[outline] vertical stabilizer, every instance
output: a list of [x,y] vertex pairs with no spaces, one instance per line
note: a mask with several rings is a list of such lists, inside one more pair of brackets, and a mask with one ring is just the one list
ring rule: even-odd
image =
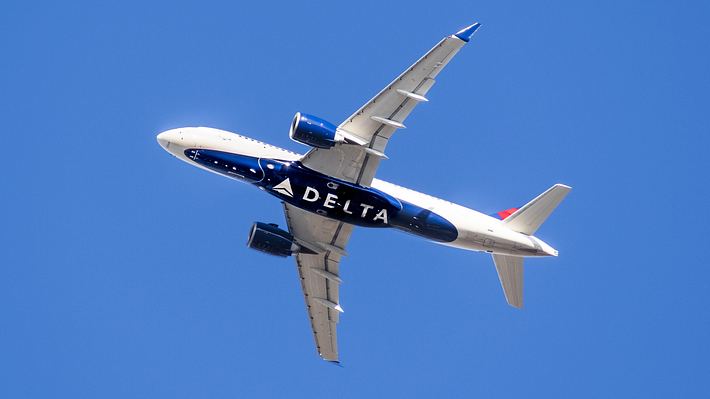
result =
[[562,184],[556,184],[503,220],[510,229],[528,235],[532,235],[549,216],[552,212],[566,196],[572,188]]
[[512,306],[518,308],[522,308],[523,304],[523,258],[505,255],[493,254],[493,259],[499,278],[502,287],[507,301]]

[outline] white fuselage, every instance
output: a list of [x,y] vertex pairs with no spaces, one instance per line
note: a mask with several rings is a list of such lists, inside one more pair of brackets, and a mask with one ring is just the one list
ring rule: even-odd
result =
[[[374,178],[371,187],[397,198],[433,212],[440,215],[453,224],[458,232],[458,237],[453,241],[440,244],[469,250],[517,256],[557,256],[557,251],[541,240],[512,230],[503,221],[460,205]],[[194,166],[213,172],[215,172],[198,164],[186,156],[184,151],[189,148],[214,150],[260,158],[287,161],[298,161],[302,155],[286,150],[237,134],[213,128],[199,127],[187,127],[169,130],[160,134],[158,140],[165,150],[180,159]],[[239,180],[237,176],[232,177]]]

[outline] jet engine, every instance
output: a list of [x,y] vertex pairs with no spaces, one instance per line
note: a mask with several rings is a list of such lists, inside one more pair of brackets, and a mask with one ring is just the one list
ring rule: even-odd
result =
[[295,241],[293,236],[289,233],[281,229],[275,224],[268,224],[259,222],[255,222],[250,231],[247,244],[248,247],[265,253],[277,256],[286,257],[298,252],[301,248]]
[[314,147],[321,148],[331,148],[338,142],[343,141],[339,134],[337,134],[337,127],[331,123],[312,115],[304,114],[298,112],[293,119],[289,133],[290,138],[295,141]]

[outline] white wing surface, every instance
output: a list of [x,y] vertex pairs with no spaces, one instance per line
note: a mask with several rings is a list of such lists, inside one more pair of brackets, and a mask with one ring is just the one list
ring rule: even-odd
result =
[[315,148],[310,151],[302,158],[302,163],[309,168],[334,177],[366,186],[370,185],[381,159],[385,157],[384,152],[390,138],[396,130],[404,128],[404,121],[418,103],[427,101],[426,94],[435,82],[435,78],[473,34],[481,24],[476,23],[450,36],[444,38],[428,52],[346,120],[338,128],[339,132],[348,139],[349,144],[338,144],[328,149]]
[[341,257],[345,255],[344,249],[351,234],[353,226],[305,211],[288,204],[284,203],[285,214],[290,232],[300,244],[318,253],[314,254],[300,253],[296,255],[297,266],[306,305],[318,353],[323,359],[338,362],[337,324],[339,320],[339,314],[343,311],[339,304],[339,286],[341,282],[339,274],[339,264]]

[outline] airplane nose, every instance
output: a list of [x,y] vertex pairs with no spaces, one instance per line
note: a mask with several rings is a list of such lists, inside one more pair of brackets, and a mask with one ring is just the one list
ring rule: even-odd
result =
[[170,130],[159,133],[156,138],[158,142],[161,146],[163,149],[168,150],[174,135],[174,130]]
[[161,133],[157,135],[157,140],[159,144],[160,144],[162,148],[167,149],[169,142],[167,138],[165,137],[165,133]]

